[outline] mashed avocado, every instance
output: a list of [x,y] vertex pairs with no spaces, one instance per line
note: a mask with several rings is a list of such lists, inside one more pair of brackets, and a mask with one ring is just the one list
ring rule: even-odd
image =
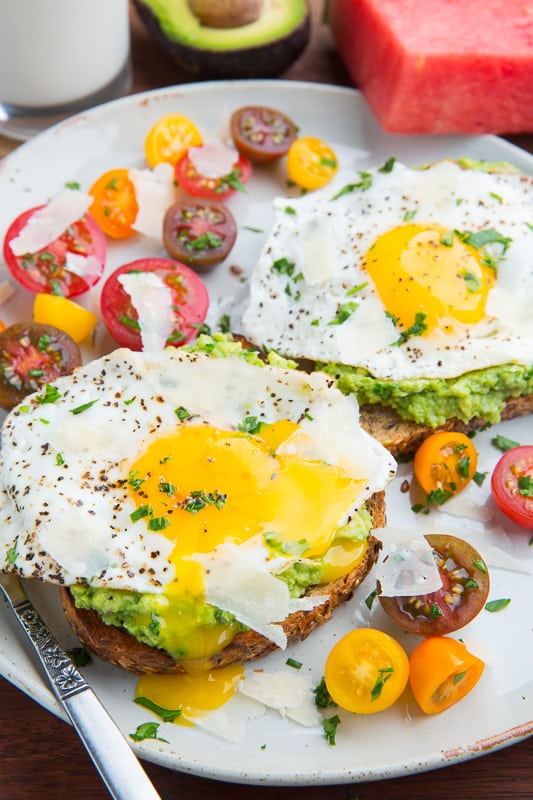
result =
[[320,369],[336,377],[338,386],[345,394],[356,393],[360,405],[379,404],[393,408],[401,418],[432,427],[443,424],[446,420],[455,417],[465,422],[477,417],[491,424],[498,423],[506,400],[533,392],[533,366],[528,367],[516,364],[508,364],[470,372],[453,379],[421,379],[405,381],[391,381],[374,378],[367,370],[334,363],[317,365]]

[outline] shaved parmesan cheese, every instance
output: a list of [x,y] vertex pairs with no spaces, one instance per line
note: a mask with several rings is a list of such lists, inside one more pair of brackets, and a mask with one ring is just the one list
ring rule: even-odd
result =
[[159,351],[163,349],[167,340],[174,328],[174,318],[172,294],[170,289],[160,277],[154,272],[135,272],[118,275],[118,280],[130,297],[132,304],[137,312],[143,350],[148,351]]
[[303,276],[308,285],[318,285],[332,277],[339,269],[339,260],[334,257],[333,236],[333,224],[328,217],[313,216],[303,224],[301,244],[302,250],[301,262]]
[[171,164],[162,162],[153,169],[132,169],[128,170],[128,176],[134,185],[138,211],[135,221],[132,226],[136,231],[146,236],[162,241],[163,218],[167,209],[176,201],[176,187],[174,183],[174,171]]
[[189,718],[184,714],[185,718],[202,729],[227,741],[238,743],[243,739],[245,733],[247,721],[262,716],[266,710],[265,705],[243,695],[236,693],[221,707],[202,715],[197,714]]
[[238,686],[239,691],[246,696],[262,703],[268,707],[277,710],[282,716],[287,717],[304,726],[312,726],[320,723],[320,716],[314,701],[312,680],[310,676],[293,671],[278,670],[271,672],[260,670],[255,670],[245,676]]
[[9,244],[12,252],[15,256],[19,256],[38,251],[45,247],[63,234],[70,224],[78,220],[84,215],[94,200],[91,195],[75,190],[66,189],[43,208],[34,212],[20,232]]
[[97,275],[99,276],[101,272],[101,261],[94,255],[85,256],[67,251],[65,261],[65,268],[72,273],[84,278],[88,279],[88,282],[92,282],[90,279]]
[[239,157],[239,152],[235,149],[227,146],[218,140],[214,140],[201,146],[188,148],[188,156],[198,173],[205,177],[215,179],[228,175],[233,169]]
[[195,554],[192,559],[199,562],[204,568],[204,579],[205,601],[233,614],[239,621],[272,641],[282,649],[286,647],[286,635],[279,623],[288,616],[290,600],[288,586],[284,581],[270,574],[269,552],[267,547],[254,540],[249,540],[242,545],[236,545],[229,542],[222,544],[209,553],[203,554]]
[[434,558],[432,548],[422,534],[404,530],[386,527],[382,529],[377,529],[374,533],[383,543],[382,555],[374,570],[374,574],[381,587],[381,595],[390,597],[419,595],[433,592],[441,588],[442,584],[439,571]]

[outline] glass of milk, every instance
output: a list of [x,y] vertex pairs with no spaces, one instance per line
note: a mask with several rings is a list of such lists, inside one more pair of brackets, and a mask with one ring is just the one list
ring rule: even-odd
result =
[[65,117],[84,109],[127,93],[131,83],[130,42],[128,0],[0,0],[0,133],[19,139],[25,139]]

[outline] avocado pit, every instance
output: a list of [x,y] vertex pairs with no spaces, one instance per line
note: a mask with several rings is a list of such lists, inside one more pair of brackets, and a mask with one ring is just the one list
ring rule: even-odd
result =
[[237,28],[252,23],[259,19],[264,5],[264,0],[189,0],[189,5],[193,13],[200,21],[202,25],[215,28]]

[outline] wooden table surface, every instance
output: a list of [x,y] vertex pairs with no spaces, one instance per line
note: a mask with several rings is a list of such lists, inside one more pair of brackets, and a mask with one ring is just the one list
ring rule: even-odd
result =
[[[146,762],[145,767],[163,800],[185,800],[203,798],[218,800],[314,800],[319,797],[334,800],[448,800],[533,800],[533,737],[519,743],[476,759],[439,770],[385,781],[326,787],[257,787],[215,782],[175,772]],[[72,729],[4,680],[0,680],[0,800],[27,800],[31,798],[47,798],[51,800],[104,800],[109,796],[87,755]],[[283,79],[305,80],[350,86],[350,81],[335,52],[328,28],[321,21],[322,0],[313,0],[313,33],[311,43],[301,58],[283,75]],[[173,63],[153,42],[132,12],[131,19],[134,80],[132,92],[188,81],[187,77],[179,73]],[[508,137],[516,144],[533,153],[533,135]],[[10,152],[18,143],[0,135],[0,156]]]

